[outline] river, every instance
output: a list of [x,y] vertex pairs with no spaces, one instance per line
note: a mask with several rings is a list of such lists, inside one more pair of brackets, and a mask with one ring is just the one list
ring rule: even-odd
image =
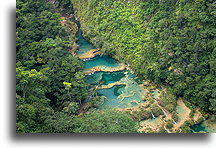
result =
[[[86,82],[97,88],[97,95],[100,96],[101,102],[96,108],[100,110],[106,109],[121,108],[131,108],[135,107],[144,102],[145,96],[147,92],[145,90],[139,83],[137,78],[130,71],[123,68],[123,64],[118,61],[110,56],[104,55],[100,52],[87,40],[83,37],[81,28],[80,23],[76,21],[79,29],[76,35],[78,48],[76,51],[77,56],[82,57],[82,58],[84,65],[83,69],[86,75]],[[207,126],[201,123],[195,125],[191,127],[192,132],[208,132]],[[92,56],[88,56],[91,58],[84,58],[86,55],[86,53],[95,53],[95,52],[99,53]],[[154,98],[158,98],[158,93],[156,90],[151,92]]]
[[[99,96],[103,96],[100,98],[103,99],[103,103],[99,106],[97,107],[98,109],[119,108],[123,108],[134,107],[138,105],[139,103],[143,103],[145,101],[143,101],[145,93],[144,89],[139,85],[136,79],[138,79],[129,71],[124,69],[124,67],[122,70],[122,63],[120,63],[116,60],[111,57],[106,55],[99,54],[92,57],[94,58],[89,58],[83,59],[84,67],[84,72],[87,72],[86,81],[89,85],[90,84],[97,86],[99,85],[97,92],[98,97]],[[77,35],[78,41],[77,39],[78,48],[76,52],[77,55],[80,56],[94,49],[96,49],[90,42],[83,37],[81,29],[80,30],[79,28]],[[94,70],[99,67],[101,69],[99,70]],[[78,22],[78,27],[80,28],[80,24]]]

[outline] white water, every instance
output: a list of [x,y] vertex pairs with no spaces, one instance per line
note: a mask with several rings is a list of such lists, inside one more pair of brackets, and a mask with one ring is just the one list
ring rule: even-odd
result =
[[163,112],[166,117],[167,115],[167,114],[163,109],[162,107],[161,109]]
[[155,119],[155,117],[153,113],[152,114],[152,110],[151,112],[152,118]]

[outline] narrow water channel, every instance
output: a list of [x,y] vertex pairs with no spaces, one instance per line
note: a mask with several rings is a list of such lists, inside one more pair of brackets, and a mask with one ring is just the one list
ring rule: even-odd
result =
[[[134,107],[138,105],[139,103],[143,103],[143,97],[145,93],[144,89],[135,81],[135,75],[133,75],[130,71],[126,70],[119,70],[111,72],[101,71],[91,72],[87,74],[86,78],[86,82],[93,85],[99,85],[100,89],[97,90],[98,97],[99,96],[103,96],[103,102],[99,107],[98,105],[98,109],[117,108],[121,108]],[[94,68],[97,67],[102,67],[106,69],[110,69],[119,67],[121,64],[116,60],[109,56],[105,55],[96,55],[95,57],[86,59],[83,59],[84,67],[84,71],[89,71]],[[82,36],[82,31],[79,29],[78,33],[77,34],[78,41],[77,42],[78,46],[78,50],[76,52],[78,56],[86,53],[95,48],[91,43]],[[80,28],[80,24],[78,24],[78,27]]]
[[[84,69],[83,67],[84,72],[89,72],[86,75],[86,83],[97,86],[97,95],[101,97],[101,102],[97,109],[104,110],[102,109],[117,108],[130,108],[138,106],[140,103],[144,103],[144,99],[147,92],[139,85],[136,79],[134,74],[129,71],[124,69],[118,70],[122,63],[111,57],[100,53],[91,58],[82,59],[84,64]],[[79,29],[76,35],[77,39],[78,48],[76,52],[78,56],[85,54],[92,50],[97,49],[90,42],[83,37],[81,27],[79,22],[72,20],[77,23]],[[202,123],[196,124],[191,127],[191,131],[194,133],[204,132],[208,132],[208,127]],[[160,92],[156,90],[154,92],[152,89],[151,93],[156,100]],[[156,122],[158,118],[149,120],[151,123]],[[102,68],[92,72],[92,69],[96,69],[98,67]],[[107,69],[111,69],[111,71],[106,71]]]

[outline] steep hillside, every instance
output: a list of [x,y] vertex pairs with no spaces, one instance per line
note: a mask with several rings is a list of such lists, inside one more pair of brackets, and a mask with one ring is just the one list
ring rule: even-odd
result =
[[[83,70],[83,64],[82,60],[75,56],[76,34],[78,29],[76,24],[69,19],[73,17],[73,10],[69,0],[48,0],[17,0],[16,11],[16,96],[16,133],[75,133],[94,133],[98,132],[105,133],[114,133],[119,132],[123,133],[136,132],[136,122],[127,114],[117,111],[106,111],[108,112],[93,111],[89,116],[79,112],[85,104],[86,100],[92,101],[88,98],[92,97],[92,91],[87,89],[88,85],[85,81],[85,76]],[[115,123],[117,119],[118,124]]]
[[216,63],[216,32],[215,28],[216,24],[216,6],[215,1],[211,0],[144,0],[146,1],[138,0],[93,0],[89,1],[85,0],[73,0],[73,5],[76,13],[80,20],[84,34],[96,47],[101,48],[101,51],[112,56],[128,65],[137,73],[140,78],[150,80],[153,82],[164,85],[171,88],[173,93],[181,97],[190,102],[192,107],[200,107],[206,113],[211,114],[215,114],[215,106],[216,102],[215,98],[216,92],[216,73],[215,69]]

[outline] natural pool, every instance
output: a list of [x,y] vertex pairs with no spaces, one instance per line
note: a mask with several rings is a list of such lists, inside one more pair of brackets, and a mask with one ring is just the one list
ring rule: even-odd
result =
[[[97,95],[101,97],[101,102],[103,103],[98,104],[97,109],[120,108],[135,107],[144,102],[143,98],[146,93],[144,89],[139,86],[139,80],[131,72],[127,70],[123,70],[110,72],[106,72],[102,70],[92,72],[86,76],[86,82],[99,87],[104,86],[97,90]],[[109,56],[103,55],[97,55],[90,59],[83,59],[84,67],[84,72],[95,67],[114,68],[118,67],[120,64],[118,61]],[[91,49],[97,50],[91,43],[82,36],[82,32],[79,28],[77,35],[78,40],[77,42],[78,46],[78,50],[76,52],[78,56],[86,53],[88,54],[93,50]],[[203,132],[207,132],[210,130],[204,123],[200,123],[195,125],[191,127],[192,132],[196,133]],[[152,128],[156,128],[159,120],[155,119],[149,119],[149,126],[156,125]],[[160,92],[157,90],[153,90],[150,92],[155,99],[158,99]],[[177,113],[185,112],[185,110],[181,110],[181,108],[177,108]],[[78,21],[78,26],[80,29],[80,25]],[[144,123],[148,125],[148,123],[144,122]]]
[[[143,103],[144,101],[142,100],[145,93],[141,86],[137,83],[135,79],[134,80],[135,76],[127,70],[120,70],[122,71],[106,72],[103,71],[95,72],[86,76],[86,82],[90,84],[103,86],[106,88],[98,89],[97,92],[98,96],[103,96],[104,101],[102,102],[104,103],[99,106],[98,105],[98,109],[117,108],[121,108],[134,107],[138,105],[139,103]],[[96,56],[90,59],[83,61],[84,63],[84,71],[87,71],[92,68],[101,66],[107,68],[115,68],[119,66],[120,64],[118,61],[109,56],[103,55],[96,55]],[[77,43],[78,45],[77,55],[80,55],[85,53],[93,49],[95,49],[95,47],[82,36],[82,33],[80,29],[77,34],[78,39]],[[109,84],[113,84],[112,85],[108,87]]]
[[82,32],[80,29],[77,34],[78,41],[77,42],[78,46],[78,50],[76,51],[78,55],[79,54],[83,54],[91,50],[91,49],[95,49],[93,45],[87,40],[82,36]]
[[193,125],[191,128],[192,132],[195,133],[204,132],[208,132],[208,128],[202,121],[201,123]]
[[90,69],[94,67],[100,66],[109,67],[115,67],[119,66],[118,60],[117,62],[115,59],[114,59],[108,56],[102,55],[103,56],[98,55],[93,58],[84,62],[84,69]]
[[[124,77],[126,76],[125,74],[126,70],[122,70],[124,71],[107,72],[96,72],[92,75],[89,75],[86,77],[87,83],[93,84],[97,84],[99,83],[105,85],[109,85],[107,84],[113,83],[119,81]],[[132,76],[131,78],[133,78]]]

